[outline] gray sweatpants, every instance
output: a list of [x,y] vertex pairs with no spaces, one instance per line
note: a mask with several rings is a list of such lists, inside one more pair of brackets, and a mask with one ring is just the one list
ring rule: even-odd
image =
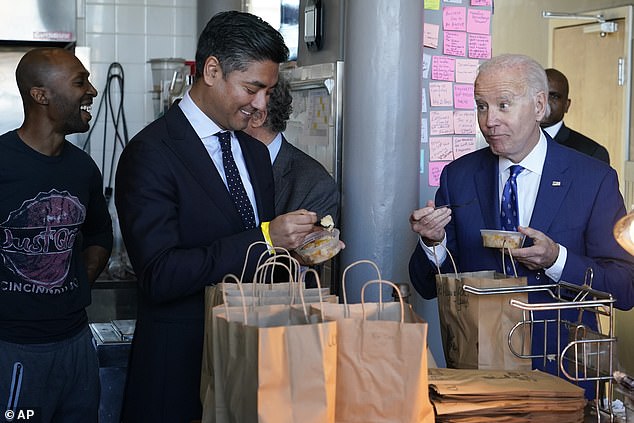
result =
[[45,423],[84,423],[97,422],[100,391],[98,363],[90,329],[87,327],[72,338],[59,342],[43,344],[16,344],[0,341],[0,422],[10,421],[17,422],[23,421]]

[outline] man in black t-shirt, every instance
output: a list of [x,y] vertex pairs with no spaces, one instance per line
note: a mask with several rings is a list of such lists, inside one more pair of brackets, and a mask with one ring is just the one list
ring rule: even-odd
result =
[[21,127],[0,136],[0,275],[0,412],[8,419],[27,415],[38,421],[97,422],[99,400],[98,364],[84,308],[90,303],[90,286],[106,265],[112,245],[112,225],[103,193],[101,173],[90,157],[65,139],[68,134],[87,131],[89,127],[90,107],[97,92],[88,79],[89,73],[71,52],[57,48],[38,48],[25,53],[16,70],[16,79],[23,102],[25,118]]

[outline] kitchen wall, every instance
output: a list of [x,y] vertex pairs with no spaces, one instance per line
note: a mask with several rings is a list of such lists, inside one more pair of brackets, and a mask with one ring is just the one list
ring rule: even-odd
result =
[[[151,96],[152,80],[150,65],[146,62],[151,58],[178,57],[188,60],[194,60],[198,32],[196,19],[197,0],[76,0],[78,15],[78,46],[89,46],[91,50],[91,81],[100,93],[93,103],[93,119],[96,113],[107,79],[108,69],[112,62],[121,63],[124,73],[124,109],[130,138],[154,119]],[[91,136],[90,148],[91,154],[101,169],[102,165],[104,115],[106,110],[102,110],[101,115],[97,121],[91,124],[96,126]],[[112,119],[107,121],[106,154],[107,161],[104,176],[107,183],[109,176],[109,159],[112,155],[113,145]],[[114,84],[114,92],[119,92],[118,85]],[[112,96],[116,106],[119,97]],[[122,149],[117,146],[117,153]]]

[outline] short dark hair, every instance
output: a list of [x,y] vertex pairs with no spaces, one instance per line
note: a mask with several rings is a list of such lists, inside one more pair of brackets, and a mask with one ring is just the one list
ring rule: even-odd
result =
[[251,62],[271,60],[276,63],[282,63],[288,61],[289,51],[284,42],[282,35],[265,21],[258,17],[249,13],[235,11],[219,12],[211,18],[199,37],[196,54],[196,78],[201,77],[206,59],[211,56],[217,57],[225,77],[234,70],[245,71]]
[[283,132],[286,128],[288,120],[292,111],[292,97],[288,80],[280,73],[276,86],[272,89],[267,106],[267,117],[263,125],[265,127],[276,133]]

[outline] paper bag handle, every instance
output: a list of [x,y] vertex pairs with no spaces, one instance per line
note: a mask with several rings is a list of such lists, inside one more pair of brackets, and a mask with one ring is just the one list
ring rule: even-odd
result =
[[[510,257],[510,261],[513,269],[514,277],[517,278],[518,276],[515,261],[513,258],[510,247],[504,247],[505,243],[503,246],[501,250],[502,258],[502,266],[504,275],[507,276],[506,272],[505,257],[505,249]],[[503,242],[506,243],[506,240]]]
[[297,288],[299,292],[303,307],[305,318],[307,323],[310,323],[308,311],[305,303],[304,296],[305,281],[305,277],[309,272],[314,273],[318,291],[320,308],[319,309],[321,317],[321,321],[324,322],[325,320],[324,314],[323,299],[320,280],[319,274],[316,270],[312,268],[308,268],[305,272],[302,273],[302,277],[299,282]]
[[[246,271],[250,254],[251,249],[255,246],[262,244],[268,247],[270,246],[264,241],[256,241],[252,243],[251,243],[247,249],[245,256],[245,257],[241,274],[239,280],[241,283],[244,279],[244,278]],[[265,253],[268,253],[268,250],[266,250]],[[260,255],[261,259],[262,255]]]
[[[276,262],[282,257],[287,258],[290,262],[289,266],[293,271],[294,280],[298,280],[301,267],[297,259],[293,258],[288,250],[282,247],[274,247],[269,250],[263,252],[258,260],[256,269],[264,263],[269,262]],[[268,254],[271,250],[275,251],[275,254]],[[270,257],[264,259],[265,255],[270,255]],[[271,281],[273,280],[271,277]]]
[[[377,265],[372,260],[363,259],[354,262],[348,265],[344,270],[342,274],[341,286],[342,286],[344,309],[345,310],[344,317],[350,317],[350,312],[347,300],[346,287],[345,283],[346,279],[346,275],[348,271],[355,266],[366,263],[372,266],[375,270],[377,274],[377,280],[382,280],[381,274],[379,269]],[[382,293],[380,289],[380,300],[382,300]]]
[[436,265],[438,270],[438,274],[440,275],[442,274],[441,270],[440,265],[438,262],[438,260],[436,252],[436,247],[438,246],[442,247],[445,251],[448,257],[449,257],[453,267],[455,276],[455,279],[460,280],[461,280],[460,276],[459,276],[456,264],[454,259],[451,253],[448,248],[444,244],[440,243],[436,243],[432,248],[433,253],[434,257],[434,261]]
[[227,299],[226,294],[226,283],[227,279],[232,279],[236,282],[241,295],[242,302],[243,316],[245,323],[247,319],[247,314],[246,303],[243,289],[242,284],[238,278],[233,274],[228,274],[223,277],[222,282],[222,290],[223,302],[228,322],[230,318]]
[[[364,295],[366,287],[372,284],[377,284],[381,285],[385,284],[391,286],[398,294],[399,301],[401,314],[400,323],[404,323],[404,306],[402,296],[399,289],[395,283],[385,280],[372,280],[367,282],[362,286],[361,293],[361,303],[363,316],[363,320],[367,319],[366,318],[365,309],[365,302]],[[380,313],[382,309],[383,303],[381,300],[379,303],[379,321],[380,319]]]

